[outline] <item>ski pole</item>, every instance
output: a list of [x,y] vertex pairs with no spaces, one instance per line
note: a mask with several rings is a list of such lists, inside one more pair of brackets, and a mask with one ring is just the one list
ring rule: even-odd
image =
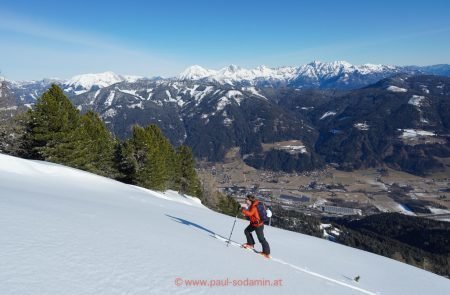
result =
[[230,233],[229,238],[227,242],[227,247],[229,246],[231,239],[232,234],[234,229],[238,214],[239,214],[239,211],[240,207],[239,207],[235,217],[233,225]]

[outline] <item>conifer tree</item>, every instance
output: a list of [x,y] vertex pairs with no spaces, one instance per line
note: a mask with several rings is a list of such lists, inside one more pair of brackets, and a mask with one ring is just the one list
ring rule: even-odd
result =
[[67,142],[69,133],[76,129],[79,119],[79,113],[62,91],[57,85],[53,84],[41,97],[37,99],[34,109],[29,111],[29,119],[27,123],[27,129],[26,144],[30,150],[29,157],[43,160],[54,161],[52,157],[55,155],[55,150],[59,144]]
[[138,163],[134,153],[135,149],[131,139],[128,139],[121,143],[120,142],[116,144],[115,153],[115,166],[117,167],[118,173],[116,179],[125,183],[133,184],[135,179],[138,167]]
[[176,158],[177,162],[175,166],[176,167],[175,176],[175,183],[179,191],[184,194],[188,194],[194,196],[201,197],[201,191],[200,182],[198,179],[197,174],[195,170],[195,160],[191,150],[188,146],[182,145],[176,149]]
[[200,197],[201,195],[200,183],[196,175],[194,158],[191,149],[185,146],[179,147],[176,153],[168,140],[156,125],[150,125],[144,128],[137,126],[133,126],[131,138],[120,143],[114,138],[98,115],[90,110],[82,116],[58,86],[53,86],[38,99],[34,109],[29,111],[27,115],[25,146],[32,152],[27,156],[35,158],[59,163],[117,179],[126,182],[152,189],[163,190],[170,188],[178,189],[180,192]]
[[169,188],[170,182],[173,177],[171,173],[173,164],[173,160],[174,152],[169,142],[164,136],[159,128],[155,125],[150,125],[145,128],[136,125],[133,128],[132,137],[126,145],[132,145],[122,149],[121,159],[126,160],[122,164],[122,169],[134,169],[133,183],[143,186],[147,188],[162,190]]
[[114,150],[116,142],[114,138],[104,123],[96,113],[89,111],[80,117],[78,126],[74,131],[68,134],[68,139],[63,143],[57,146],[54,157],[61,163],[97,174],[111,177],[115,177],[117,173],[115,169],[114,160]]

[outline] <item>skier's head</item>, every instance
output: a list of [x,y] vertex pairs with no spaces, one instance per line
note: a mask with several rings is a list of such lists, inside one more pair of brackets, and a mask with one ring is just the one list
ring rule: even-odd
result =
[[249,193],[246,197],[246,201],[248,205],[252,205],[250,204],[253,203],[256,199],[254,195],[250,194]]

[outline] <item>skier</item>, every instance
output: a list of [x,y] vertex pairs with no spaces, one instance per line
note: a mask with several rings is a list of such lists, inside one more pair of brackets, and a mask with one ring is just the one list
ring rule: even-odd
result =
[[247,249],[254,249],[255,242],[251,232],[255,231],[258,239],[262,246],[262,251],[260,254],[266,258],[270,258],[270,247],[264,236],[264,222],[261,218],[257,206],[260,202],[253,195],[249,194],[246,199],[247,209],[241,206],[241,212],[250,219],[250,224],[244,231],[248,243],[243,244],[242,246]]

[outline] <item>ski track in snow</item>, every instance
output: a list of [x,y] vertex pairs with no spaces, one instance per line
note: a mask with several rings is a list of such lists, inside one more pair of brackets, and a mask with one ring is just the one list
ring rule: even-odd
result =
[[[337,280],[320,274],[309,270],[307,268],[301,267],[298,266],[287,262],[281,259],[276,258],[272,256],[269,260],[270,261],[276,262],[290,267],[296,270],[322,279],[333,283],[342,286],[353,289],[362,293],[372,295],[377,295],[380,293],[375,293],[368,290],[363,289]],[[224,237],[214,233],[214,237],[217,239],[236,247],[242,247],[242,245],[236,241],[230,240]],[[245,250],[247,249],[242,249]]]
[[[0,294],[108,294],[228,294],[273,294],[275,289],[262,286],[251,288],[217,288],[174,285],[174,278],[193,279],[282,279],[283,283],[276,292],[280,294],[326,294],[341,295],[370,294],[448,295],[450,288],[450,281],[429,272],[383,257],[320,239],[268,226],[265,231],[276,257],[270,261],[248,250],[240,249],[240,243],[231,240],[231,247],[226,247],[233,218],[205,208],[198,199],[180,194],[174,191],[158,192],[121,183],[72,168],[46,162],[26,160],[0,154]],[[240,237],[248,223],[238,218],[233,232]],[[364,279],[357,283],[352,278],[358,274]]]

